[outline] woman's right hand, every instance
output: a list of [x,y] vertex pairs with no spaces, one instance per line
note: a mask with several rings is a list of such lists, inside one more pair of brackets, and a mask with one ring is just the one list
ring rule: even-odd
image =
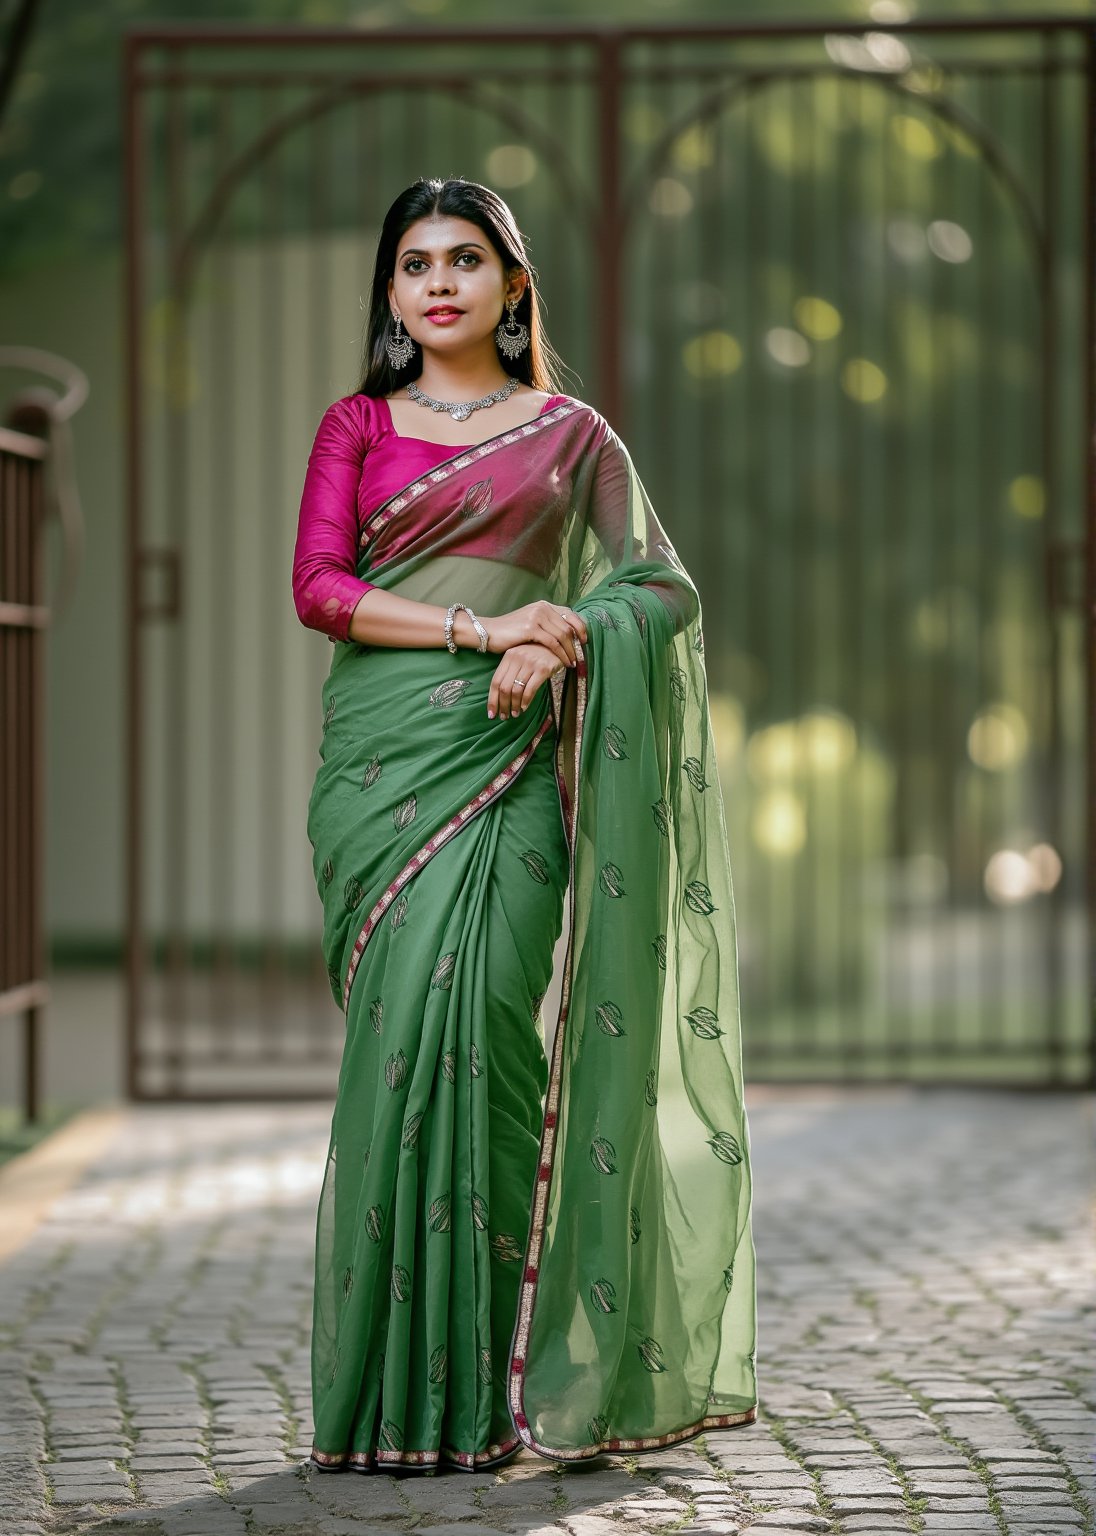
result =
[[492,618],[479,616],[489,635],[487,650],[500,655],[517,644],[536,643],[545,646],[554,652],[566,666],[576,665],[574,637],[585,643],[587,638],[587,628],[584,619],[571,608],[544,600],[537,600],[520,608]]

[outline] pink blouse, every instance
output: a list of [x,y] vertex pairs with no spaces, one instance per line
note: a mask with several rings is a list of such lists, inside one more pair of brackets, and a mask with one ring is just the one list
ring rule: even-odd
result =
[[[292,572],[292,588],[296,612],[302,624],[326,633],[332,641],[347,640],[352,615],[363,594],[376,585],[356,576],[362,526],[382,504],[423,473],[476,444],[450,445],[396,433],[387,399],[354,394],[335,401],[322,416],[308,460],[300,508]],[[385,555],[383,531],[372,552],[379,563]],[[545,403],[539,416],[568,396],[554,394]]]

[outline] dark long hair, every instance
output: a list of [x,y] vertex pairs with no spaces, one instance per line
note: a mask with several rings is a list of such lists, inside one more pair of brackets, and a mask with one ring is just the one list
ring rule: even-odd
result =
[[523,239],[508,205],[491,188],[463,178],[420,178],[396,197],[383,221],[375,259],[358,393],[373,397],[391,393],[421,375],[422,353],[420,346],[405,368],[393,368],[384,344],[396,332],[386,285],[394,275],[396,253],[403,234],[416,220],[437,215],[453,215],[477,224],[499,255],[507,277],[519,265],[529,278],[514,312],[515,323],[529,327],[529,344],[513,361],[498,353],[500,365],[508,373],[536,390],[559,394],[562,361],[547,339],[541,317],[533,267],[526,254]]

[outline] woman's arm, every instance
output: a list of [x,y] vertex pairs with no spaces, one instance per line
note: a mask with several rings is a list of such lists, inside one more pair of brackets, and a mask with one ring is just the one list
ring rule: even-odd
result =
[[[417,648],[437,647],[445,645],[444,626],[447,608],[399,596],[372,585],[358,602],[348,624],[347,639],[365,645]],[[478,648],[479,637],[467,613],[459,609],[454,617],[453,640],[459,646]]]

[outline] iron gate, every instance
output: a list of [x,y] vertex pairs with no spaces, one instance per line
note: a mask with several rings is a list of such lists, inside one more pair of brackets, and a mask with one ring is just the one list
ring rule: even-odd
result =
[[1011,21],[864,27],[596,26],[397,31],[161,27],[133,32],[126,45],[129,587],[128,1014],[132,1092],[143,1097],[329,1091],[343,1028],[326,987],[304,814],[320,738],[319,693],[330,647],[297,626],[287,588],[298,497],[311,435],[325,405],[355,388],[367,276],[383,211],[418,175],[465,175],[498,188],[529,236],[554,345],[576,370],[561,386],[596,405],[621,433],[702,594],[709,679],[736,881],[747,1076],[1084,1083],[1094,1078],[1089,975],[1093,682],[1093,29],[1083,22]]

